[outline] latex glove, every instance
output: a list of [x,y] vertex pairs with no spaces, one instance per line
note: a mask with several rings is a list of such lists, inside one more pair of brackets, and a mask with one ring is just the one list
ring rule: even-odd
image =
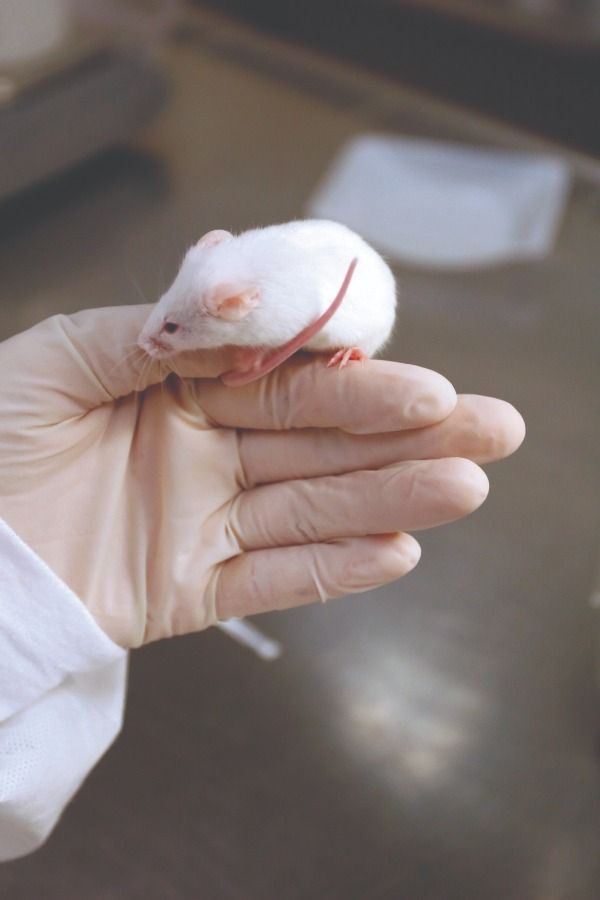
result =
[[403,532],[445,523],[477,508],[489,489],[483,471],[467,458],[485,462],[511,452],[523,437],[522,420],[509,405],[483,398],[462,398],[458,405],[451,385],[438,374],[417,367],[382,361],[355,362],[342,371],[327,368],[320,357],[295,359],[259,382],[238,389],[223,387],[214,376],[232,367],[228,351],[181,355],[176,363],[183,378],[169,377],[134,346],[149,307],[136,306],[86,311],[70,317],[56,316],[0,345],[0,515],[83,601],[107,634],[124,647],[201,629],[225,618],[293,606],[374,587],[409,572],[420,558],[417,541]]

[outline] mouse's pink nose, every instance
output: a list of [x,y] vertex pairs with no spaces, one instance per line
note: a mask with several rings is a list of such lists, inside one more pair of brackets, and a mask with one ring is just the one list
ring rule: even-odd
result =
[[140,338],[139,343],[140,347],[151,356],[155,357],[156,356],[170,351],[171,347],[168,343],[153,335],[150,335]]

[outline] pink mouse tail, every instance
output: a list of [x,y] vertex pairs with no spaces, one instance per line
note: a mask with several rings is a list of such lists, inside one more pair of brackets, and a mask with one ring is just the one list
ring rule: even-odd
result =
[[[302,330],[289,341],[271,353],[267,353],[262,349],[257,349],[255,357],[250,359],[250,365],[246,366],[240,370],[234,369],[225,373],[221,377],[222,382],[228,386],[239,386],[247,384],[265,375],[277,367],[312,339],[325,325],[329,321],[341,304],[346,294],[359,259],[355,257],[350,264],[338,293],[328,308],[317,319]],[[248,355],[244,354],[244,360],[248,359]]]

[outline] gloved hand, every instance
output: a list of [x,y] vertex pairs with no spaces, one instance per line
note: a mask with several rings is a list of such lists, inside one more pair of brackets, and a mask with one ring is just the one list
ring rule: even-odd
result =
[[417,367],[382,361],[355,362],[342,371],[326,368],[324,359],[299,356],[261,380],[241,388],[225,388],[215,376],[232,367],[231,350],[184,354],[177,359],[178,378],[138,351],[134,341],[149,311],[146,305],[92,310],[50,319],[0,345],[0,515],[79,597],[111,638],[126,647],[205,628],[219,619],[284,608],[370,588],[408,573],[420,558],[416,540],[402,531],[432,527],[469,513],[484,500],[488,481],[476,463],[499,458],[513,451],[524,436],[521,417],[507,403],[479,397],[456,397],[451,385],[439,375]]

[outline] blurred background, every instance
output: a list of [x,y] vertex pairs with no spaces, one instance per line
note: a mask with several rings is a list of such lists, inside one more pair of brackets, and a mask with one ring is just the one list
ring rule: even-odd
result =
[[0,868],[0,896],[9,900],[90,898],[242,900],[596,900],[600,895],[599,584],[600,530],[600,302],[600,3],[596,0],[377,0],[184,3],[166,0],[0,0],[0,337],[5,338],[52,314],[90,307],[155,301],[173,277],[185,248],[211,227],[238,230],[316,213],[347,221],[386,251],[402,292],[399,324],[387,357],[438,369],[462,392],[491,394],[512,402],[527,419],[528,439],[515,457],[489,468],[491,495],[481,510],[462,522],[421,535],[423,561],[407,579],[371,593],[253,621],[285,648],[282,658],[268,664],[218,630],[153,645],[132,654],[125,730],[80,791],[43,850]]

